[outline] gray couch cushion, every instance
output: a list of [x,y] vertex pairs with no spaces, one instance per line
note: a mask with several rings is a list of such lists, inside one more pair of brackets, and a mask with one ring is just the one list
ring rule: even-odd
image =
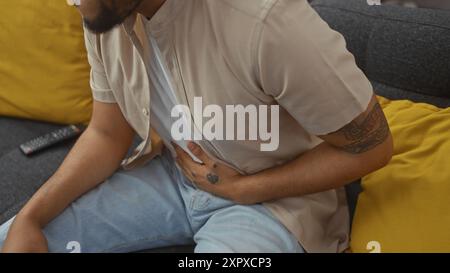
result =
[[446,11],[436,10],[405,8],[396,6],[368,6],[366,0],[314,0],[312,5],[331,27],[344,35],[347,41],[348,48],[355,56],[358,64],[374,84],[375,90],[379,94],[392,99],[408,98],[414,101],[427,102],[442,107],[450,107],[450,12]]
[[73,141],[59,146],[35,156],[29,158],[22,154],[18,147],[21,144],[35,137],[56,129],[59,125],[7,118],[0,118],[0,220],[0,224],[15,215],[22,206],[32,195],[50,176],[62,162],[70,146],[73,145]]

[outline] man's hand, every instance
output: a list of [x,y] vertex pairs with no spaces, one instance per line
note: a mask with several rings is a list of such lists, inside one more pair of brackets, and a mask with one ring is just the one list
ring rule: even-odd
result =
[[1,251],[3,253],[44,253],[48,252],[48,248],[47,241],[43,233],[39,224],[29,218],[18,215],[11,226],[6,240]]
[[192,159],[190,155],[177,145],[172,143],[177,153],[177,162],[187,178],[199,188],[215,195],[221,197],[231,200],[236,200],[239,195],[239,180],[243,177],[240,173],[229,167],[216,162],[212,159],[195,143],[191,142],[188,147],[193,154],[203,162],[203,164],[199,164]]

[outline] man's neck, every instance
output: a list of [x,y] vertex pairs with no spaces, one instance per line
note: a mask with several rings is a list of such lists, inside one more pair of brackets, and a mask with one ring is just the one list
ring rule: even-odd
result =
[[153,17],[165,2],[167,0],[143,0],[141,4],[139,6],[137,10],[137,12],[150,19],[151,18]]

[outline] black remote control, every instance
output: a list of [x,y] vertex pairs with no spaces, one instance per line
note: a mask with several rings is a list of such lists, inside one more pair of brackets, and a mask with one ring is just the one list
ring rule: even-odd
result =
[[29,156],[62,142],[76,137],[80,135],[84,131],[84,126],[78,125],[69,125],[71,126],[64,127],[55,131],[36,138],[25,143],[19,146],[21,150],[25,155]]

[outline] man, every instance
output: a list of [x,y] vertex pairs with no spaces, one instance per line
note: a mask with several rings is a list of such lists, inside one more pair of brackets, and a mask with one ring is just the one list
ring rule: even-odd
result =
[[[343,37],[329,28],[304,0],[81,0],[79,8],[85,22],[86,43],[92,71],[91,84],[95,101],[91,123],[54,176],[41,188],[16,217],[1,227],[0,238],[5,238],[3,252],[64,252],[68,243],[77,243],[82,252],[123,252],[179,244],[196,243],[195,252],[340,252],[348,247],[349,218],[343,186],[386,165],[392,156],[392,139],[386,120],[367,79],[357,67],[353,57],[346,49]],[[217,105],[224,110],[229,105],[281,106],[278,120],[280,144],[274,151],[261,151],[260,145],[265,140],[198,140],[189,142],[175,141],[171,133],[171,109],[179,103],[193,109],[194,99],[202,97],[204,105]],[[145,139],[132,157],[123,161],[135,132]]]

